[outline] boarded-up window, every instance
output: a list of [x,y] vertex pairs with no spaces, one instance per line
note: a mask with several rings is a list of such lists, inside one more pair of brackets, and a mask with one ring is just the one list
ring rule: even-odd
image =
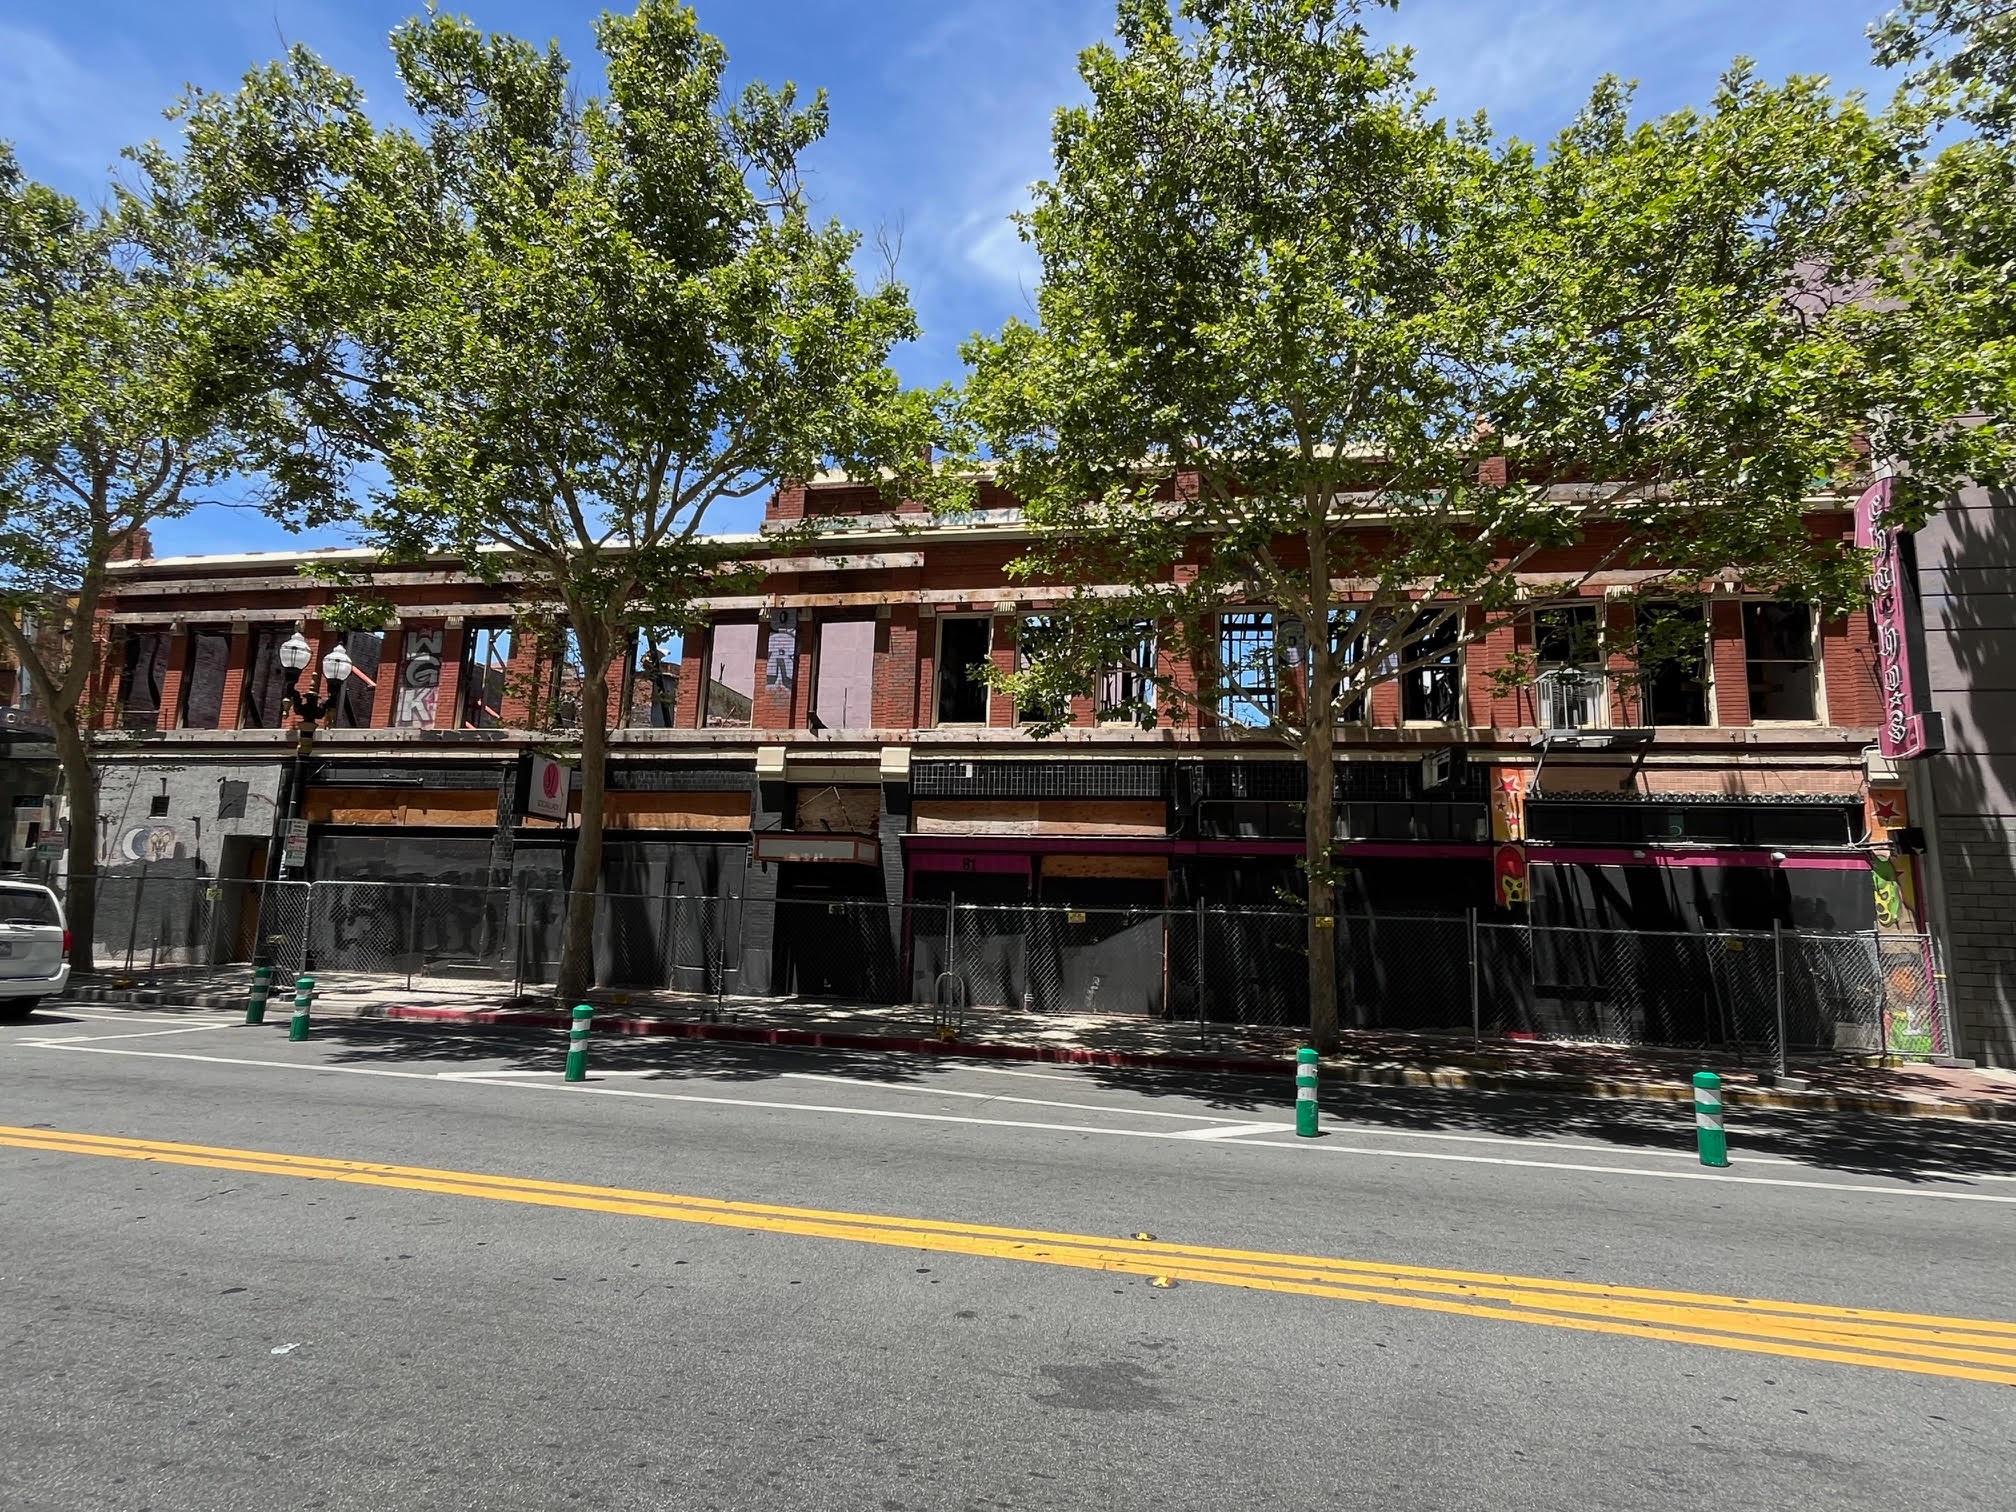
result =
[[872,696],[875,626],[874,619],[831,620],[820,624],[814,708],[819,723],[837,729],[864,729],[873,725]]
[[756,669],[757,626],[754,622],[716,625],[710,634],[707,667],[705,723],[708,727],[746,727],[752,724]]
[[192,729],[215,729],[220,726],[224,685],[231,644],[229,630],[197,628],[189,631],[181,721],[182,727]]
[[278,658],[279,647],[293,632],[290,626],[268,626],[254,629],[248,655],[241,726],[248,728],[280,728],[284,722],[287,711],[286,694],[289,680]]
[[379,631],[352,631],[345,636],[343,644],[354,665],[351,674],[341,686],[332,725],[337,728],[368,728],[371,724],[375,705],[385,636]]
[[881,813],[881,791],[878,787],[806,786],[798,789],[795,796],[794,828],[802,832],[821,833],[826,832],[875,834]]
[[646,628],[636,632],[629,680],[628,723],[631,727],[668,728],[674,726],[684,651],[684,636],[679,632]]
[[154,729],[159,721],[161,695],[169,656],[170,633],[164,629],[133,629],[126,636],[120,690],[123,728]]

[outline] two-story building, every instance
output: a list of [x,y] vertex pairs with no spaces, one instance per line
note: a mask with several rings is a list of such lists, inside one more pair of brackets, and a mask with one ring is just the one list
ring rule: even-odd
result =
[[[1022,624],[1061,607],[1070,589],[1014,580],[1006,569],[1029,538],[1014,499],[985,487],[973,512],[942,520],[841,478],[782,488],[768,503],[764,530],[738,543],[767,569],[762,593],[707,602],[704,630],[638,638],[612,685],[606,890],[619,899],[735,899],[737,907],[635,965],[618,936],[604,947],[604,972],[708,986],[731,955],[738,990],[834,992],[929,991],[925,961],[906,927],[876,950],[834,949],[816,928],[780,928],[870,900],[899,917],[952,900],[1175,914],[1199,905],[1270,908],[1296,886],[1305,778],[1299,758],[1253,726],[1276,689],[1248,686],[1216,711],[1177,713],[1148,729],[1098,722],[1090,689],[1065,728],[1040,740],[975,668],[1014,665]],[[1635,572],[1594,573],[1571,601],[1535,600],[1530,614],[1404,678],[1377,685],[1337,740],[1338,847],[1352,914],[1512,917],[1642,931],[1870,929],[1879,921],[1870,797],[1897,780],[1869,758],[1879,709],[1868,616],[1829,617],[1724,583],[1697,610],[1701,660],[1627,675]],[[526,792],[533,756],[559,751],[578,712],[579,668],[514,628],[516,589],[440,563],[373,574],[397,620],[340,637],[355,665],[304,775],[309,877],[446,883],[530,894],[557,890],[565,874],[570,821],[533,814]],[[260,554],[122,562],[104,614],[102,860],[231,885],[271,874],[288,807],[293,750],[277,648],[299,628],[321,653],[338,638],[320,624],[331,591],[298,575],[293,554]],[[1283,630],[1266,606],[1229,606],[1208,632],[1248,665]],[[1136,1007],[1176,1007],[1183,992],[1161,936],[1162,967],[1123,973]],[[1821,499],[1813,528],[1851,538],[1850,501]],[[1536,594],[1578,570],[1572,554],[1528,564]],[[1492,673],[1517,656],[1538,662],[1541,676],[1507,688]],[[771,538],[810,519],[819,528],[817,555]],[[1158,676],[1195,679],[1199,669],[1157,664]],[[315,554],[364,571],[361,552]]]

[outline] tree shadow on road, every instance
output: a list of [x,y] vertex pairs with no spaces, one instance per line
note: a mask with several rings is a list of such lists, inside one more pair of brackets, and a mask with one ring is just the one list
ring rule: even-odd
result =
[[[1341,1084],[1333,1079],[1322,1096],[1327,1119],[1404,1133],[1450,1133],[1523,1139],[1556,1138],[1628,1150],[1690,1151],[1694,1145],[1692,1104],[1566,1095],[1540,1087],[1508,1091]],[[1905,1118],[1730,1107],[1730,1149],[1739,1166],[1746,1155],[1792,1158],[1829,1171],[1925,1182],[1979,1175],[2016,1175],[2016,1125],[1931,1117]],[[649,1074],[654,1080],[748,1085],[807,1070],[876,1085],[924,1086],[985,1063],[962,1058],[838,1048],[778,1047],[708,1039],[604,1036],[593,1041],[590,1070]],[[341,1065],[395,1065],[421,1061],[550,1074],[563,1069],[566,1039],[563,1030],[501,1026],[479,1028],[334,1019],[316,1024],[316,1041],[337,1046],[330,1059]],[[1188,1102],[1208,1111],[1286,1117],[1293,1105],[1292,1080],[1216,1072],[1045,1064],[1042,1073],[1083,1083],[1085,1090]]]

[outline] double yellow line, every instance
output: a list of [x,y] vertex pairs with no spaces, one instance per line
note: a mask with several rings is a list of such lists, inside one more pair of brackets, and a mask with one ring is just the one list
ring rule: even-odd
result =
[[2016,1386],[2016,1323],[1915,1314],[1219,1248],[783,1206],[485,1174],[0,1125],[0,1146],[355,1184],[1035,1263],[1335,1299],[1987,1382]]

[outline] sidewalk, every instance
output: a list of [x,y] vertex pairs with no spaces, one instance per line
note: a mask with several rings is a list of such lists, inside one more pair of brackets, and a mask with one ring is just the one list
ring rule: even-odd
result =
[[[1467,1035],[1352,1031],[1322,1067],[1325,1078],[1346,1083],[1691,1103],[1691,1073],[1704,1067],[1721,1073],[1731,1105],[1797,1110],[2016,1121],[2016,1073],[1955,1067],[1865,1064],[1845,1057],[1795,1058],[1788,1070],[1795,1085],[1771,1086],[1755,1058],[1742,1062],[1726,1053],[1578,1043],[1496,1040],[1473,1043]],[[596,991],[595,1032],[877,1052],[1285,1077],[1303,1035],[1297,1030],[1122,1016],[1073,1016],[991,1008],[970,1009],[957,1027],[935,1025],[928,1007],[682,995],[665,992]],[[503,1031],[562,1030],[570,1020],[547,999],[510,999],[492,982],[334,974],[317,977],[316,1015]],[[241,966],[131,984],[108,974],[74,982],[62,1002],[242,1010],[250,994],[251,969]],[[291,1010],[291,990],[276,981],[267,1018],[284,1017]]]

